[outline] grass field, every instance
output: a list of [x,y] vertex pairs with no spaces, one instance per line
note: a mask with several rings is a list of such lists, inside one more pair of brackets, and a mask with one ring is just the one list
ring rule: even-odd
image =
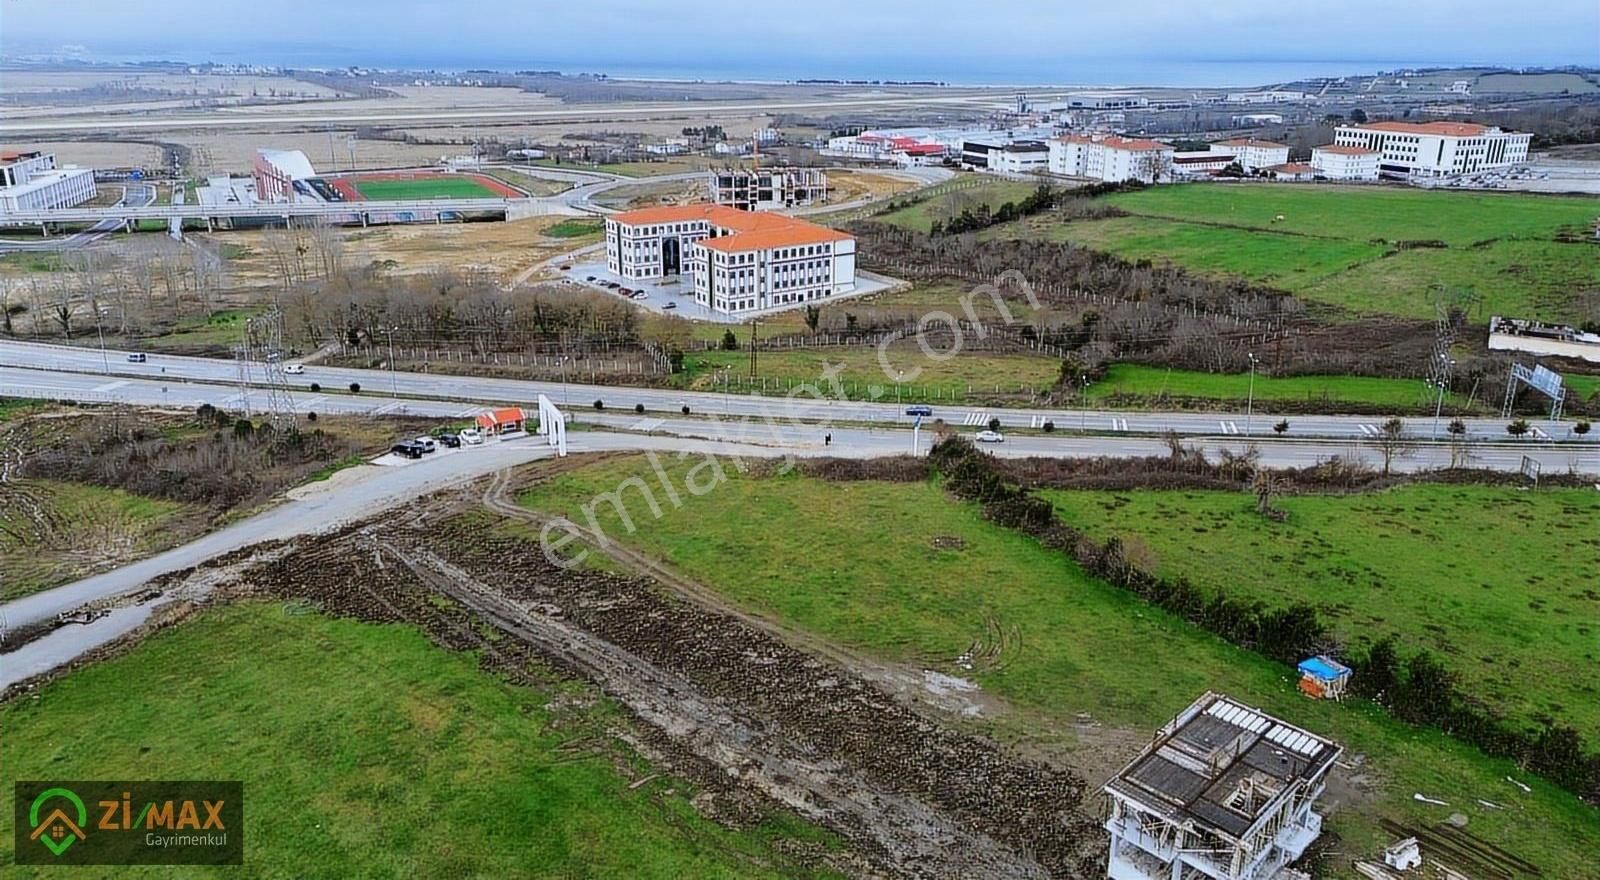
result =
[[7,601],[64,583],[91,572],[174,545],[189,532],[178,528],[187,509],[182,505],[89,485],[56,481],[28,480],[12,484],[0,494],[0,601]]
[[[1440,734],[1407,729],[1360,700],[1341,704],[1308,701],[1295,692],[1288,670],[1230,645],[1083,573],[1072,562],[1026,538],[983,521],[976,507],[951,501],[935,483],[826,482],[796,475],[774,477],[741,476],[728,464],[728,481],[655,519],[645,519],[631,537],[605,507],[600,521],[612,537],[640,547],[746,606],[838,642],[898,661],[969,677],[1008,701],[1015,711],[992,723],[997,735],[1048,750],[1094,752],[1096,735],[1073,733],[1076,713],[1086,713],[1102,724],[1133,729],[1120,751],[1098,758],[1101,766],[1125,761],[1151,731],[1205,689],[1220,690],[1332,737],[1366,760],[1362,771],[1377,789],[1333,813],[1328,826],[1344,838],[1341,851],[1368,852],[1393,840],[1375,824],[1379,817],[1430,824],[1457,810],[1469,814],[1473,832],[1540,864],[1549,878],[1592,876],[1591,841],[1600,836],[1600,813],[1537,779],[1526,796],[1502,778],[1524,776],[1507,762],[1493,760]],[[648,463],[634,460],[595,466],[556,477],[523,496],[524,505],[577,515],[578,506],[633,474],[653,481]],[[996,627],[1010,634],[997,663],[965,672],[953,660]],[[1454,803],[1450,808],[1431,807],[1411,799],[1416,791]],[[1477,796],[1511,807],[1496,812],[1473,806]],[[684,465],[676,465],[671,477],[681,485]]]
[[[773,816],[750,830],[729,831],[700,817],[689,802],[693,788],[666,775],[633,790],[617,766],[631,766],[639,778],[652,771],[614,735],[631,721],[592,690],[550,677],[536,688],[511,685],[482,672],[472,656],[445,652],[410,627],[370,625],[311,614],[290,615],[273,603],[212,609],[179,627],[159,633],[128,654],[81,670],[27,698],[0,707],[8,754],[0,784],[28,778],[144,778],[241,780],[247,801],[244,869],[119,868],[106,877],[206,876],[407,878],[411,877],[674,878],[816,877],[817,869],[779,847],[790,840],[826,845],[830,839],[791,816]],[[11,863],[11,810],[0,821],[0,858]]]
[[[925,356],[915,342],[892,344],[885,352],[894,376],[885,376],[876,348],[856,346],[836,348],[762,350],[758,356],[759,376],[782,385],[811,383],[826,391],[832,388],[823,378],[825,367],[843,365],[838,377],[846,397],[858,399],[896,399],[895,379],[902,375],[901,396],[904,400],[957,400],[969,394],[1012,393],[1028,388],[1047,389],[1056,381],[1060,363],[1050,357],[992,353],[969,353],[937,362]],[[717,390],[717,372],[726,369],[736,391],[749,380],[749,351],[742,350],[694,352],[685,355],[685,371],[673,377],[685,387],[697,390]]]
[[1534,493],[1495,488],[1438,485],[1406,487],[1372,495],[1285,497],[1278,504],[1290,517],[1276,524],[1255,513],[1253,495],[1219,492],[1119,492],[1059,491],[1046,493],[1067,521],[1102,539],[1115,534],[1142,542],[1153,555],[1157,570],[1227,594],[1276,606],[1305,600],[1321,608],[1340,637],[1360,646],[1391,633],[1405,646],[1430,649],[1461,677],[1468,691],[1516,719],[1554,718],[1589,734],[1591,748],[1600,746],[1600,688],[1592,673],[1600,659],[1600,592],[1595,591],[1594,573],[1600,570],[1600,495],[1592,490],[1547,490]]
[[499,194],[468,176],[443,174],[413,179],[373,179],[358,177],[352,178],[351,182],[364,199],[375,201],[391,201],[443,199],[478,198],[492,199],[501,198]]
[[[1255,401],[1314,402],[1336,408],[1342,403],[1401,409],[1433,406],[1437,396],[1419,380],[1348,376],[1303,376],[1276,378],[1259,375],[1254,378],[1253,391]],[[1133,364],[1115,364],[1110,367],[1104,377],[1089,387],[1089,398],[1101,401],[1116,395],[1134,395],[1151,399],[1167,396],[1242,403],[1250,396],[1252,383],[1249,374],[1217,374],[1177,370]],[[1465,398],[1451,393],[1444,402],[1450,406],[1466,405]]]
[[884,222],[927,233],[935,220],[947,220],[961,213],[962,208],[977,210],[978,205],[985,204],[992,210],[1009,201],[1019,201],[1039,188],[1036,182],[996,180],[982,186],[960,190],[926,199],[909,206],[872,218],[878,222]]
[[[1466,289],[1480,298],[1470,317],[1481,320],[1498,313],[1553,319],[1574,319],[1574,295],[1600,280],[1600,248],[1587,241],[1562,243],[1557,234],[1574,233],[1585,239],[1600,211],[1600,198],[1429,191],[1403,188],[1193,184],[1160,187],[1109,196],[1106,200],[1134,216],[1063,224],[1048,217],[1032,218],[987,231],[987,237],[1036,236],[1077,243],[1127,258],[1168,262],[1205,273],[1243,277],[1354,312],[1431,317],[1433,293],[1442,289]],[[1447,247],[1396,249],[1395,241],[1438,240]]]
[[603,222],[578,219],[570,219],[561,221],[544,230],[544,235],[557,238],[574,238],[598,234],[604,230]]

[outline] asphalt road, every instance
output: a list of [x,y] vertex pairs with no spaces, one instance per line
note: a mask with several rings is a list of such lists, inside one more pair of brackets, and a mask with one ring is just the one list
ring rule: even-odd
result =
[[[87,230],[67,235],[61,235],[45,238],[13,239],[0,239],[0,252],[52,252],[70,249],[89,244],[121,228],[122,222],[114,218],[104,220]],[[117,205],[148,206],[154,203],[156,196],[155,187],[148,184],[132,183],[123,186],[123,195]],[[181,189],[177,196],[181,202]]]
[[[481,404],[530,404],[542,393],[561,405],[586,408],[599,398],[611,409],[631,410],[639,403],[649,412],[675,414],[686,404],[697,413],[792,421],[894,423],[908,425],[903,406],[917,401],[907,397],[895,404],[893,383],[885,381],[885,402],[840,401],[456,376],[306,365],[304,375],[289,377],[298,403],[309,400],[306,410],[331,411],[343,404],[337,396],[308,392],[313,382],[325,389],[347,389],[352,382],[361,384],[363,396],[438,398]],[[933,401],[934,416],[957,426],[982,425],[997,417],[1004,428],[1026,428],[1050,419],[1058,429],[1149,436],[1173,431],[1186,436],[1238,436],[1269,440],[1278,417],[1243,413],[1009,409],[962,406]],[[127,377],[237,384],[237,365],[229,360],[150,354],[146,363],[128,363],[126,350],[108,350],[103,357],[100,349],[0,341],[0,365],[67,373],[102,374],[89,388],[106,395],[124,394],[117,380]],[[1384,419],[1372,416],[1302,415],[1290,417],[1290,436],[1359,441],[1370,439]],[[1580,439],[1570,435],[1571,423],[1535,420],[1529,440],[1570,442],[1592,448],[1600,446],[1600,434]],[[1504,419],[1466,419],[1469,438],[1507,442]],[[1414,418],[1404,421],[1411,437],[1434,437],[1434,419]],[[3,390],[13,382],[0,378],[0,394]]]

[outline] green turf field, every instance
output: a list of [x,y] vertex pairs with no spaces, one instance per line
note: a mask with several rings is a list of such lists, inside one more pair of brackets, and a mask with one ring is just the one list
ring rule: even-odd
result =
[[[1365,761],[1363,772],[1375,787],[1329,817],[1344,852],[1367,851],[1393,840],[1375,824],[1380,817],[1433,824],[1457,810],[1469,814],[1473,832],[1541,865],[1549,877],[1582,877],[1593,868],[1591,840],[1600,838],[1600,813],[1538,779],[1526,795],[1503,779],[1519,771],[1438,733],[1407,729],[1364,702],[1320,703],[1299,696],[1288,669],[1236,648],[1092,577],[1062,556],[983,520],[975,506],[952,501],[936,483],[827,482],[803,476],[743,477],[727,462],[728,481],[641,525],[631,537],[606,508],[600,520],[612,538],[635,545],[752,609],[879,656],[972,678],[1017,710],[990,723],[1000,737],[1053,750],[1083,750],[1106,771],[1132,755],[1150,732],[1206,689],[1220,690],[1334,738]],[[523,496],[523,503],[545,510],[570,512],[632,474],[654,481],[649,463],[636,459],[599,465],[555,477]],[[1007,634],[997,662],[963,670],[954,659],[998,630]],[[1106,754],[1097,733],[1074,727],[1078,712],[1129,732],[1116,754]],[[1451,808],[1432,807],[1412,800],[1415,791],[1452,802]],[[1511,807],[1501,812],[1474,806],[1477,796]],[[677,485],[694,462],[669,466]]]
[[352,183],[364,199],[375,201],[391,201],[470,198],[502,198],[499,194],[470,177],[442,174],[422,178],[406,180],[363,179],[358,177],[352,179]]
[[[1600,198],[1432,191],[1395,187],[1346,187],[1207,183],[1157,187],[1105,197],[1107,201],[1134,216],[1066,223],[1044,215],[986,231],[985,237],[1036,236],[1077,243],[1127,258],[1167,262],[1207,273],[1240,276],[1353,312],[1431,317],[1432,295],[1439,290],[1465,289],[1479,298],[1470,315],[1476,320],[1499,314],[1566,320],[1576,318],[1575,295],[1600,281],[1600,247],[1591,242],[1593,222],[1600,217]],[[1396,242],[1439,241],[1445,248],[1400,248]],[[1558,236],[1579,238],[1577,242],[1557,241]]]
[[[1432,408],[1436,401],[1436,394],[1419,380],[1350,376],[1301,376],[1278,378],[1256,374],[1253,389],[1255,402],[1309,402],[1337,409],[1341,404],[1401,409]],[[1133,395],[1154,402],[1164,397],[1185,398],[1235,403],[1246,401],[1251,395],[1251,380],[1249,374],[1215,374],[1130,364],[1115,364],[1108,369],[1104,377],[1089,387],[1090,400],[1101,401],[1120,395]],[[1446,406],[1462,406],[1468,404],[1463,396],[1452,394],[1446,397]]]
[[[633,789],[628,783],[653,771],[616,736],[633,722],[594,690],[535,671],[548,679],[535,688],[512,685],[480,670],[474,656],[443,651],[411,627],[371,625],[312,614],[289,614],[277,604],[258,603],[208,610],[198,618],[153,636],[126,655],[102,662],[0,707],[7,752],[0,779],[8,791],[16,779],[164,778],[241,780],[246,795],[245,868],[226,869],[119,868],[95,877],[294,877],[765,878],[826,876],[804,858],[803,847],[829,846],[831,838],[785,813],[732,832],[702,817],[689,802],[695,788],[667,773]],[[11,864],[12,810],[0,817],[0,858]],[[60,876],[60,870],[13,868],[6,876]]]

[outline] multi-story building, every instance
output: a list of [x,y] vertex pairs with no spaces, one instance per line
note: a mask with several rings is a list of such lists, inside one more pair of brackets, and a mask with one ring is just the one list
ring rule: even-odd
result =
[[295,200],[294,182],[316,177],[316,172],[305,154],[298,150],[280,150],[263,148],[256,151],[252,166],[252,175],[254,179],[257,199],[264,202],[287,202]]
[[1369,149],[1379,153],[1379,177],[1402,180],[1447,177],[1526,162],[1532,134],[1512,132],[1472,123],[1438,121],[1423,123],[1390,121],[1336,127],[1334,145]]
[[93,170],[74,166],[57,167],[54,154],[36,151],[0,153],[0,211],[29,211],[76,206],[93,199],[97,192]]
[[990,150],[987,165],[989,170],[1003,174],[1031,174],[1048,170],[1049,146],[1042,141],[1019,141]]
[[1069,135],[1050,141],[1048,167],[1051,173],[1066,176],[1085,177],[1106,182],[1121,182],[1131,180],[1153,183],[1171,179],[1174,150],[1170,145],[1147,139],[1131,139],[1114,135]]
[[1374,181],[1378,179],[1380,154],[1375,150],[1362,147],[1332,144],[1313,148],[1311,164],[1316,170],[1319,176],[1331,180],[1356,181]]
[[827,200],[827,178],[823,169],[783,167],[757,170],[736,167],[712,169],[708,174],[708,190],[711,202],[750,211],[764,211],[803,206]]
[[1230,152],[1238,163],[1246,172],[1250,172],[1288,163],[1290,150],[1289,146],[1274,142],[1252,138],[1240,138],[1221,141],[1213,145],[1214,150],[1224,150]]
[[608,270],[623,278],[641,280],[690,274],[697,303],[716,312],[734,314],[826,299],[856,289],[855,238],[844,233],[781,214],[748,212],[724,206],[703,204],[649,208],[610,215],[606,221],[606,246]]
[[1321,833],[1322,817],[1312,809],[1325,788],[1326,776],[1343,750],[1337,744],[1219,694],[1205,693],[1158,732],[1154,740],[1103,787],[1110,800],[1108,877],[1112,880],[1176,880],[1190,877],[1211,880],[1286,880],[1308,876],[1288,868]]
[[1170,160],[1170,174],[1175,179],[1179,179],[1208,176],[1223,170],[1236,160],[1230,151],[1214,149],[1202,151],[1182,151],[1173,153]]

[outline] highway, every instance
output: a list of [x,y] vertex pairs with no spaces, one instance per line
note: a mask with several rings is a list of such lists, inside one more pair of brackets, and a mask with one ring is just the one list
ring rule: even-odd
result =
[[[611,410],[631,410],[640,403],[651,413],[679,414],[685,404],[695,413],[747,418],[770,418],[788,422],[909,424],[903,405],[918,402],[904,396],[898,405],[893,399],[893,383],[886,381],[883,402],[830,400],[473,377],[306,365],[304,375],[289,377],[299,404],[320,411],[351,404],[345,396],[327,393],[360,383],[364,407],[373,404],[372,398],[442,399],[469,404],[529,404],[543,394],[560,404],[588,410],[597,398]],[[1236,412],[1171,412],[996,408],[929,402],[935,417],[957,426],[985,425],[994,417],[1005,428],[1031,428],[1051,420],[1058,430],[1157,437],[1170,431],[1189,436],[1220,436],[1271,439],[1277,416]],[[67,383],[67,374],[100,374],[88,387],[74,381],[71,387],[109,396],[126,393],[116,380],[129,377],[237,385],[237,368],[232,360],[150,354],[146,363],[129,363],[126,350],[109,349],[103,358],[99,349],[0,340],[0,365],[57,373],[48,380],[35,376],[19,385]],[[1298,415],[1289,417],[1289,438],[1316,438],[1360,442],[1372,439],[1384,419],[1376,416]],[[1600,436],[1573,437],[1570,423],[1533,420],[1530,440],[1600,449]],[[1470,439],[1508,443],[1504,419],[1465,419]],[[1428,439],[1434,432],[1433,418],[1404,419],[1408,435]],[[6,387],[19,384],[0,371],[0,393],[14,393]],[[319,394],[308,391],[314,382],[324,390]],[[467,411],[472,407],[456,405],[454,411]]]
[[[122,227],[124,220],[114,212],[136,210],[154,203],[156,196],[154,185],[134,183],[123,186],[123,194],[116,207],[100,209],[111,212],[89,229],[72,234],[43,238],[13,239],[0,239],[0,252],[53,252],[71,249],[97,241]],[[181,202],[181,189],[177,195]]]

